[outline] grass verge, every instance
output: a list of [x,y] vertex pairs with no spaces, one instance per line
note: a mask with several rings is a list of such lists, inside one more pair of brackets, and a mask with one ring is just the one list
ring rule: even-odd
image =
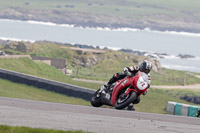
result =
[[0,133],[87,133],[89,132],[79,131],[68,131],[58,130],[46,129],[36,128],[22,127],[8,126],[4,125],[0,125]]
[[64,95],[37,88],[30,86],[22,84],[15,83],[7,80],[1,79],[0,80],[0,96],[5,97],[17,98],[24,99],[34,100],[41,101],[53,102],[62,103],[70,104],[83,105],[88,105],[89,107],[90,103],[87,101],[82,99],[71,97]]
[[0,57],[0,68],[1,68],[14,71],[31,75],[52,80],[59,81],[66,83],[73,84],[75,85],[84,87],[94,89],[98,89],[99,85],[99,84],[94,83],[88,84],[84,82],[76,81],[72,80],[72,78],[63,74],[57,69],[46,64],[41,62],[35,62],[28,58],[10,59],[1,59]]
[[136,110],[142,112],[156,113],[163,114],[167,114],[166,109],[167,101],[172,101],[186,104],[200,106],[199,104],[196,104],[190,103],[180,99],[179,97],[185,95],[192,96],[196,95],[196,96],[200,95],[200,90],[196,90],[182,89],[184,90],[178,89],[158,89],[150,88],[150,89],[147,94],[148,95],[142,96],[141,97],[141,102],[137,105],[135,105]]
[[[71,104],[82,105],[91,106],[89,102],[81,99],[70,97],[52,92],[44,90],[29,86],[21,84],[11,82],[6,80],[0,79],[0,85],[1,83],[0,90],[0,96],[6,97],[17,98],[33,100],[42,101],[53,102]],[[166,109],[167,101],[171,101],[183,103],[188,104],[195,105],[199,106],[197,104],[193,104],[180,99],[179,98],[179,97],[187,94],[192,96],[195,95],[200,95],[200,90],[194,90],[166,89],[157,89],[151,88],[147,94],[148,95],[142,96],[141,97],[141,102],[137,105],[135,105],[136,110],[142,112],[156,113],[163,114],[167,114]]]

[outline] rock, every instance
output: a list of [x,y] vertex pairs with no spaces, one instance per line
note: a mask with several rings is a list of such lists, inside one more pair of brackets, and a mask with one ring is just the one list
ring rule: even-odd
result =
[[95,47],[87,45],[79,44],[74,44],[75,47],[84,48],[91,49],[95,49]]
[[0,45],[4,45],[9,44],[10,41],[8,40],[0,40]]
[[77,56],[79,57],[75,57],[74,60],[73,64],[79,65],[83,67],[89,68],[95,65],[99,62],[100,59],[96,56],[90,56],[86,57],[82,56]]
[[0,56],[3,56],[7,54],[3,51],[0,51]]
[[171,56],[166,53],[154,53],[157,57],[161,58],[165,58],[167,56]]
[[200,97],[196,96],[190,96],[184,95],[186,96],[181,96],[180,99],[185,100],[185,101],[197,104],[200,104]]
[[[135,51],[131,49],[120,49],[122,50],[118,50],[120,51],[133,54],[143,56],[150,57],[146,60],[148,60],[152,63],[152,67],[153,71],[161,73],[163,73],[163,71],[160,63],[157,59],[157,56],[151,55],[151,54],[147,52]],[[134,63],[139,65],[144,59],[142,60],[136,60],[138,61],[135,60],[133,61]],[[166,54],[161,54],[164,55],[168,55]]]
[[188,59],[186,58],[195,58],[195,56],[186,54],[185,55],[181,54],[180,53],[177,57]]
[[25,53],[29,51],[29,47],[26,46],[24,42],[11,42],[7,44],[6,44],[3,49],[9,49],[17,51],[25,52]]
[[121,49],[118,51],[127,52],[125,53],[130,53],[138,55],[145,56],[145,55],[147,52],[136,51],[138,50],[135,51],[131,49]]
[[152,62],[152,69],[156,72],[163,73],[163,71],[161,65],[159,61],[155,59],[152,59],[151,64]]

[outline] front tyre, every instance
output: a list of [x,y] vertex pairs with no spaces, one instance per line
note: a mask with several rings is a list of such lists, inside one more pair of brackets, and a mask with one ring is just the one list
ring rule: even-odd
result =
[[98,90],[93,94],[90,102],[92,106],[97,107],[99,107],[103,105],[101,101],[101,94],[99,93],[100,89]]
[[126,107],[135,100],[137,96],[136,92],[133,91],[131,92],[127,95],[125,97],[124,93],[120,94],[116,102],[115,107],[117,109],[122,109]]

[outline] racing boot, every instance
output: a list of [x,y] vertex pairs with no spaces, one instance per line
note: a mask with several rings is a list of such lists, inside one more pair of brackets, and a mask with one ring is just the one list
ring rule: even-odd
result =
[[107,84],[102,85],[100,89],[106,91],[106,93],[109,89],[111,85],[112,84],[105,83]]
[[128,105],[127,110],[134,111],[135,111],[134,104],[132,103]]

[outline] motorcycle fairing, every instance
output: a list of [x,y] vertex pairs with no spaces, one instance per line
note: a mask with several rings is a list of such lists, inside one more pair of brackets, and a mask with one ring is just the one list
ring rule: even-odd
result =
[[111,100],[111,105],[114,106],[116,102],[117,98],[118,95],[121,90],[130,86],[133,86],[129,88],[125,94],[126,94],[126,95],[132,91],[134,91],[138,94],[140,95],[144,93],[146,90],[147,92],[148,86],[148,82],[145,82],[142,76],[141,72],[138,72],[136,76],[132,77],[128,77],[118,81],[117,82],[113,90]]
[[113,90],[111,100],[111,105],[113,105],[114,106],[116,102],[117,97],[119,93],[122,89],[130,86],[132,81],[130,77],[126,77],[128,78],[125,78],[121,80],[117,81],[117,83]]

